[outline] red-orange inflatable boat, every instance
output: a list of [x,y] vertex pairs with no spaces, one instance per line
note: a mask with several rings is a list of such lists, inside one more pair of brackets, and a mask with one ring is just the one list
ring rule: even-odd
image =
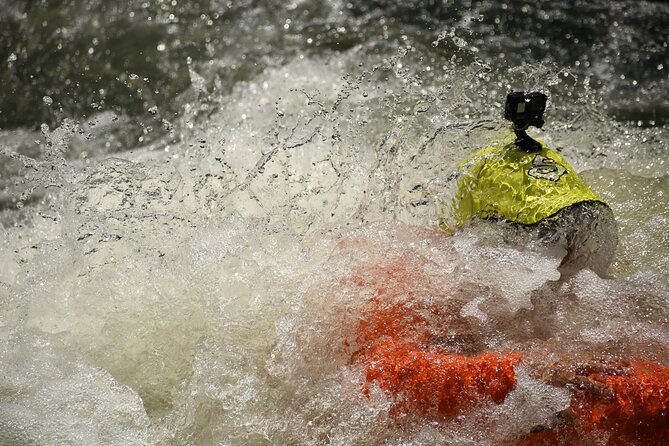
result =
[[[410,275],[401,265],[370,269],[353,278],[353,284],[373,293],[365,305],[357,331],[356,350],[352,355],[352,363],[364,366],[368,386],[375,385],[394,397],[394,413],[417,413],[425,417],[444,421],[481,405],[503,403],[516,381],[515,367],[524,361],[524,355],[516,351],[485,351],[470,355],[457,353],[446,344],[433,339],[435,319],[445,325],[463,323],[442,303],[427,304],[425,299],[413,299],[415,284],[426,278],[416,277],[415,269]],[[547,384],[568,389],[571,395],[571,407],[562,413],[556,426],[541,429],[509,442],[504,439],[504,445],[669,445],[669,367],[657,363],[641,361],[607,361],[595,359],[563,364],[559,372],[544,374]],[[441,327],[440,332],[448,332],[447,328]]]

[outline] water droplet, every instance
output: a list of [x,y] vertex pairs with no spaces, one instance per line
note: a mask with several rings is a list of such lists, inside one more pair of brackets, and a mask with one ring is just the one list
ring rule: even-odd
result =
[[161,43],[158,44],[156,48],[157,48],[157,51],[162,52],[166,50],[166,44],[161,42]]
[[53,104],[53,100],[50,96],[46,95],[42,97],[42,99],[44,103],[48,106],[50,106]]

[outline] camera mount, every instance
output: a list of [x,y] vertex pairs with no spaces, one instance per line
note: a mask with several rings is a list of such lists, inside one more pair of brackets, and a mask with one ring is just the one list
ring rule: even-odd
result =
[[537,151],[541,149],[541,144],[529,136],[526,131],[531,125],[541,129],[544,123],[543,114],[545,110],[547,99],[545,94],[538,92],[533,92],[526,94],[522,91],[518,92],[510,92],[507,97],[504,114],[505,119],[512,121],[514,131],[517,137],[515,144],[522,149],[528,151]]

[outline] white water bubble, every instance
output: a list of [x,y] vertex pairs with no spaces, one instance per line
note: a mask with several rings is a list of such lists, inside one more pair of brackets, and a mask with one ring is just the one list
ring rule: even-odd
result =
[[53,100],[50,96],[46,95],[45,94],[42,99],[45,105],[50,106],[53,104]]

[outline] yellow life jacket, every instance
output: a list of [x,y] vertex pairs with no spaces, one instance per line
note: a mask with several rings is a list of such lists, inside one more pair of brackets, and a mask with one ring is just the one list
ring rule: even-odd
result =
[[[453,200],[454,220],[457,228],[461,227],[465,222],[475,217],[485,219],[494,218],[531,225],[553,216],[562,209],[583,201],[603,201],[571,167],[561,155],[549,149],[540,141],[541,149],[533,152],[524,151],[512,142],[507,142],[497,147],[486,147],[458,165],[460,173],[456,195]],[[449,230],[448,224],[442,221],[442,227]]]

